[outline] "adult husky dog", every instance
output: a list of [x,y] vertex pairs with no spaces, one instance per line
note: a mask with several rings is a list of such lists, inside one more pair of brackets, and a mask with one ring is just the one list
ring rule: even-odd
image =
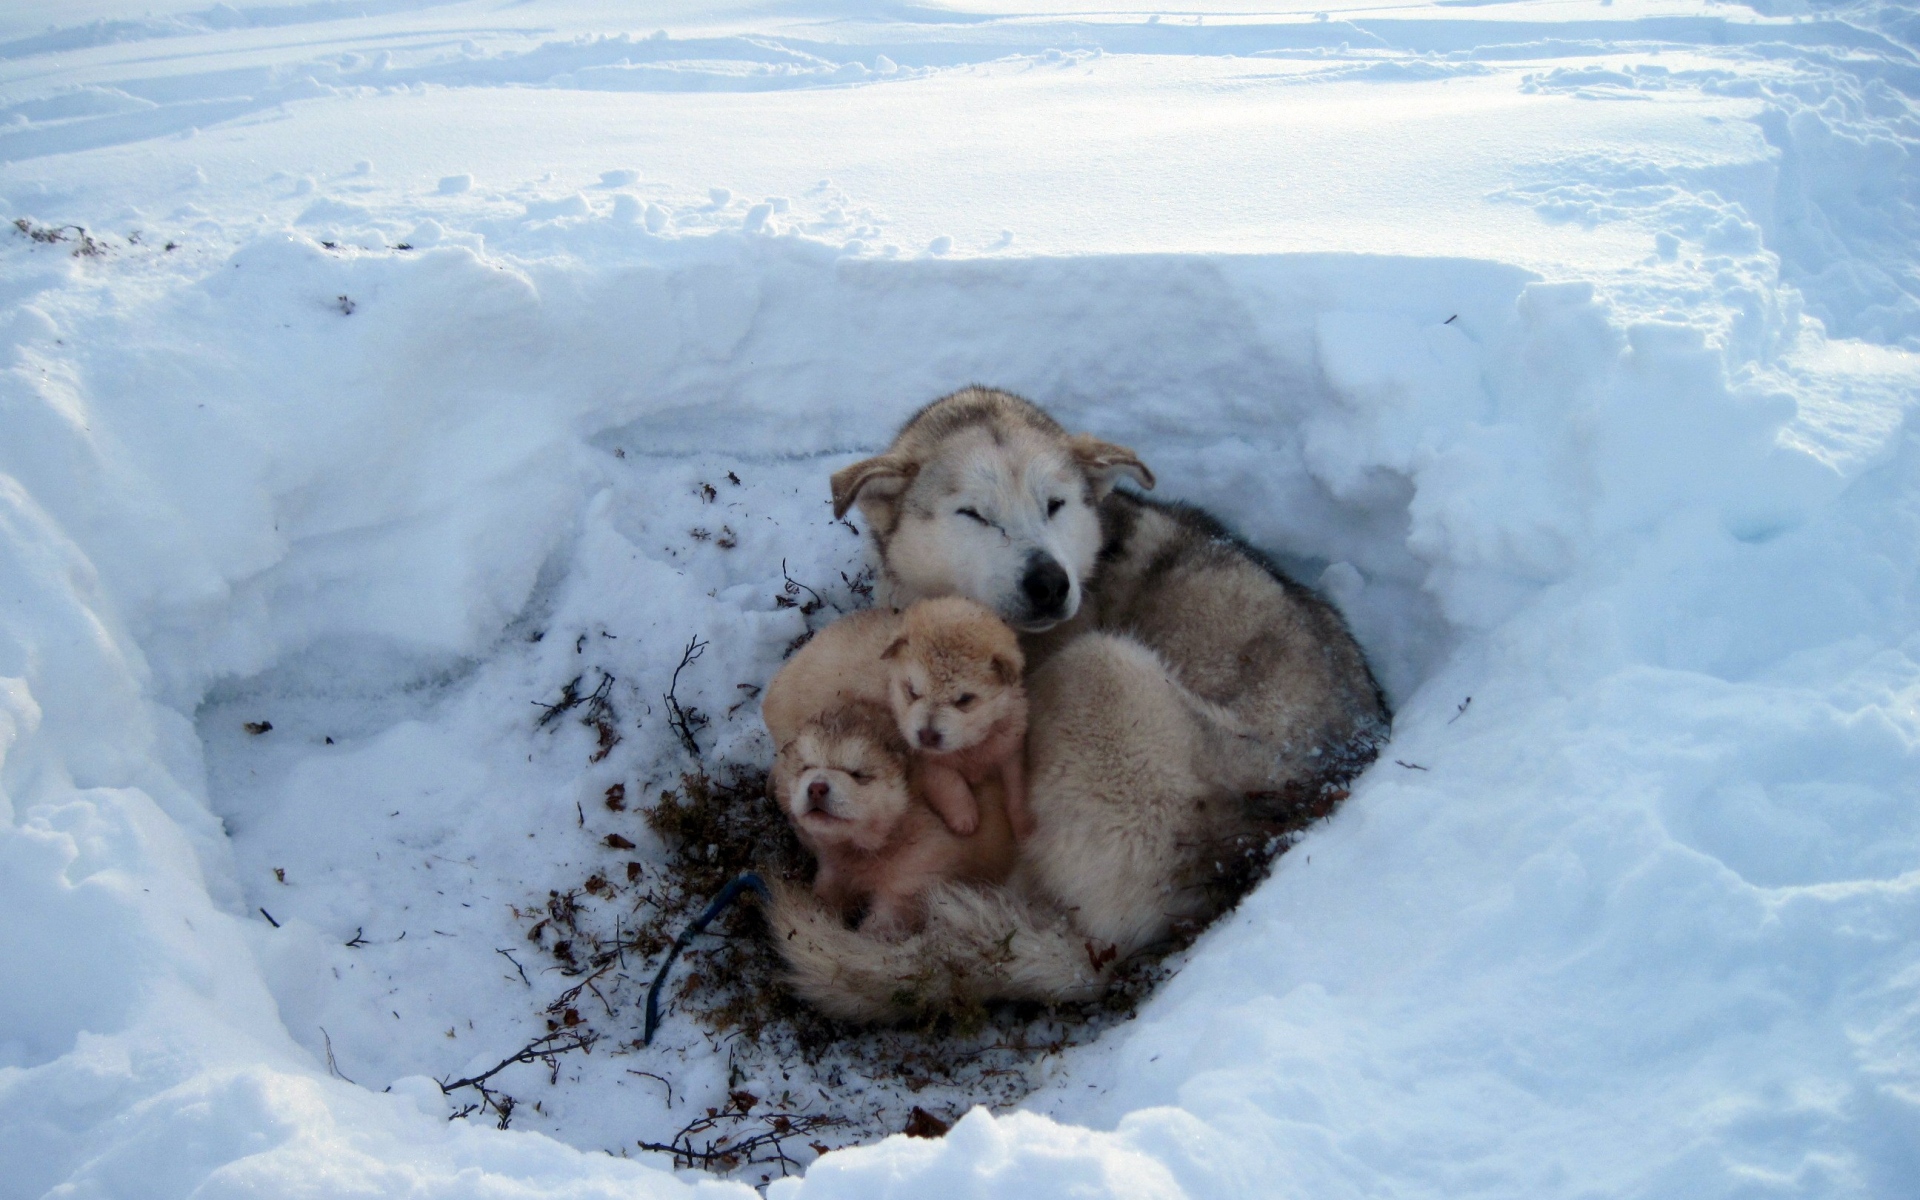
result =
[[[888,1016],[926,986],[942,1000],[1080,995],[1108,946],[1123,956],[1164,937],[1175,921],[1204,914],[1209,900],[1196,881],[1223,846],[1259,825],[1260,797],[1350,776],[1372,759],[1388,728],[1383,697],[1338,612],[1191,506],[1156,503],[1114,487],[1123,478],[1150,490],[1155,477],[1133,450],[1084,434],[1071,434],[1034,404],[1002,391],[972,386],[935,402],[908,420],[885,453],[844,468],[831,479],[836,516],[858,505],[867,523],[891,604],[959,594],[993,609],[1026,636],[1033,704],[1029,739],[1031,806],[1038,831],[1022,849],[1018,898],[933,906],[926,930],[880,954],[874,942],[838,932],[784,899],[773,911],[798,990],[844,1015]],[[956,973],[956,948],[986,943],[1043,948],[1053,959],[978,965]],[[1076,957],[1057,933],[1062,918],[1089,943]],[[989,915],[1010,934],[975,927]]]
[[1123,476],[1151,490],[1155,477],[1132,450],[1083,434],[1071,435],[1035,405],[1005,392],[973,386],[932,403],[908,421],[885,454],[850,465],[831,480],[836,516],[860,505],[895,606],[939,595],[963,595],[993,609],[1027,638],[1040,661],[1081,632],[1095,629],[1134,637],[1161,656],[1214,724],[1210,774],[1231,789],[1257,793],[1324,770],[1321,758],[1366,751],[1385,729],[1385,705],[1365,661],[1336,610],[1233,538],[1215,520],[1191,506],[1154,503],[1114,488]]

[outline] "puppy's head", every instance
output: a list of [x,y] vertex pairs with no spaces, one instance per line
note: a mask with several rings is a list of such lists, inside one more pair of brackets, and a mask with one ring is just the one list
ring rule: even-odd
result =
[[887,453],[847,467],[833,476],[833,501],[838,516],[857,503],[881,552],[883,563],[900,601],[958,594],[982,603],[1018,629],[1036,633],[1073,616],[1081,605],[1083,585],[1093,569],[1101,538],[1097,507],[1123,475],[1150,489],[1154,476],[1131,450],[1084,434],[1071,435],[1033,404],[1005,392],[970,387],[933,403],[906,424]]
[[795,825],[821,842],[873,851],[881,847],[910,803],[909,753],[888,710],[872,703],[857,702],[809,720],[779,752],[773,771],[774,794],[783,811]]
[[918,602],[904,612],[900,637],[882,654],[889,667],[889,698],[900,733],[911,747],[936,754],[966,749],[984,740],[1024,693],[1021,681],[1025,662],[1014,632],[986,607],[958,596]]

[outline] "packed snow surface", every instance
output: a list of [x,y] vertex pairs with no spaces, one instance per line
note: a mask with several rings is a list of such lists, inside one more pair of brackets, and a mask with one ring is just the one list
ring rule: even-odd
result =
[[[506,1132],[439,1090],[525,1045],[567,980],[529,953],[523,914],[596,872],[650,871],[663,853],[633,812],[693,762],[665,722],[665,693],[701,710],[709,762],[766,762],[753,696],[807,625],[791,586],[851,608],[866,551],[824,504],[830,471],[882,445],[913,407],[969,381],[1006,387],[1143,454],[1165,494],[1207,505],[1342,606],[1395,703],[1395,738],[1332,821],[1314,830],[1126,1023],[1028,1065],[1018,1109],[968,1111],[964,1090],[925,1093],[953,1131],[831,1151],[773,1196],[1915,1196],[1920,1178],[1920,578],[1920,19],[1895,5],[1667,0],[1258,4],[1096,12],[1043,3],[644,5],[379,0],[177,8],[98,0],[15,0],[0,25],[0,921],[0,1197],[748,1196],[757,1172],[722,1182],[641,1150],[738,1087],[726,1047],[676,1012],[651,1050],[613,1043],[497,1077],[520,1103]],[[539,716],[571,679],[609,684],[619,740]]]

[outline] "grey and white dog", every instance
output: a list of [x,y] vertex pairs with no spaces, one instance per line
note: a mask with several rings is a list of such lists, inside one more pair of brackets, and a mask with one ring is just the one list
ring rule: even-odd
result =
[[976,599],[1021,631],[1028,651],[1030,804],[1038,829],[1024,845],[1013,888],[985,895],[956,887],[932,896],[925,929],[902,942],[881,943],[825,921],[796,894],[783,894],[774,911],[797,990],[830,1013],[883,1020],[907,1010],[1000,998],[1064,999],[1097,989],[1103,963],[1163,939],[1175,922],[1204,915],[1213,899],[1197,882],[1207,861],[1259,823],[1261,797],[1348,778],[1371,760],[1388,732],[1388,714],[1373,676],[1339,614],[1195,507],[1155,503],[1115,486],[1122,478],[1151,489],[1155,477],[1134,451],[1086,434],[1070,434],[1036,405],[1005,392],[975,386],[936,401],[909,420],[885,453],[844,468],[831,480],[836,515],[860,507],[893,605],[953,593]]

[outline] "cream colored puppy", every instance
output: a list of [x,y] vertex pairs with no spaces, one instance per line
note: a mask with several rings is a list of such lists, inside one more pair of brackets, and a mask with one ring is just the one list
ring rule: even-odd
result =
[[898,636],[881,655],[889,667],[889,699],[901,733],[918,754],[918,782],[927,801],[956,835],[971,834],[981,821],[974,789],[994,778],[1000,782],[1007,816],[1016,836],[1025,837],[1033,827],[1026,800],[1024,766],[1028,705],[1022,678],[1024,659],[1015,633],[988,608],[965,598],[949,597],[918,602],[903,613]]
[[1001,882],[1011,873],[1015,858],[1014,838],[996,788],[980,789],[978,826],[970,836],[958,836],[914,793],[912,757],[886,707],[857,700],[808,719],[779,752],[771,777],[775,798],[818,863],[813,892],[843,917],[865,912],[859,928],[883,937],[904,935],[921,925],[923,893],[943,881]]
[[1206,917],[1213,902],[1205,887],[1206,867],[1248,829],[1253,813],[1245,797],[1207,781],[1202,772],[1217,751],[1209,734],[1219,715],[1183,689],[1159,655],[1133,639],[1097,633],[1080,636],[1052,657],[1032,676],[1031,783],[1037,830],[1023,847],[1016,884],[1069,912],[1076,929],[1123,958],[1167,936],[1175,922]]

